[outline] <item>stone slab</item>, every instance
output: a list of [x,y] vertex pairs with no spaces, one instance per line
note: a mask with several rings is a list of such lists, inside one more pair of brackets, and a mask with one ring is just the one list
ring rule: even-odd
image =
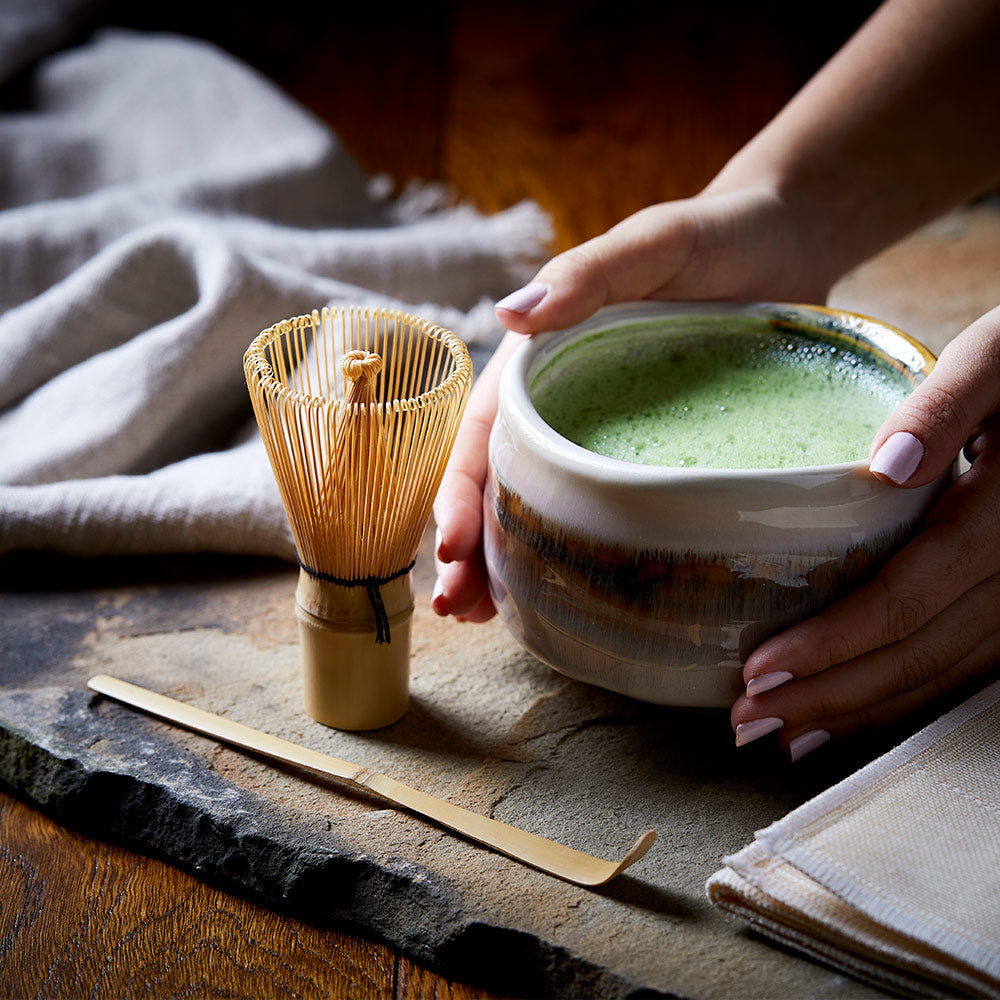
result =
[[[136,847],[278,909],[381,938],[447,975],[502,993],[538,996],[873,997],[883,994],[730,924],[708,905],[702,888],[725,854],[739,849],[762,827],[894,745],[926,719],[820,751],[791,767],[768,740],[735,750],[725,713],[681,712],[642,703],[567,680],[522,651],[497,621],[477,627],[437,619],[430,610],[430,537],[417,563],[411,710],[398,724],[366,735],[335,732],[312,721],[302,712],[294,607],[295,569],[280,564],[231,559],[133,560],[81,563],[34,555],[0,562],[0,780],[68,824]],[[551,878],[369,796],[256,758],[154,720],[88,692],[85,680],[96,672],[112,674],[327,753],[382,771],[405,783],[590,853],[619,857],[645,828],[658,830],[659,841],[644,859],[608,887],[588,891]],[[990,202],[933,226],[838,285],[833,300],[910,329],[937,349],[965,323],[1000,300],[1000,211]],[[940,262],[946,249],[960,257],[947,289]]]

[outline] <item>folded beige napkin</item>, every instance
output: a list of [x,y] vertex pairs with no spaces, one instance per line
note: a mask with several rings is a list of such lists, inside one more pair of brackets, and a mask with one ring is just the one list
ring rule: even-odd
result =
[[1000,682],[996,682],[877,760],[758,833],[754,842],[729,858],[705,886],[709,897],[718,908],[773,938],[883,988],[913,996],[957,996],[1000,997]]

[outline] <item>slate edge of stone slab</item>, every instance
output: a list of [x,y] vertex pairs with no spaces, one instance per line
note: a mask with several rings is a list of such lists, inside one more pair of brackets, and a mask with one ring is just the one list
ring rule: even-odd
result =
[[[206,882],[288,914],[379,940],[447,976],[510,996],[668,997],[660,990],[630,981],[531,933],[463,916],[461,904],[433,871],[401,858],[376,859],[338,841],[335,831],[325,832],[323,849],[314,846],[267,801],[227,782],[190,753],[186,764],[198,783],[197,795],[184,795],[183,780],[176,788],[111,765],[90,749],[107,736],[93,707],[102,697],[89,691],[51,688],[9,692],[0,702],[0,782],[65,825],[164,860]],[[147,749],[158,740],[148,718],[130,710],[116,720],[115,743],[141,742]],[[163,752],[179,754],[177,745],[163,743]]]

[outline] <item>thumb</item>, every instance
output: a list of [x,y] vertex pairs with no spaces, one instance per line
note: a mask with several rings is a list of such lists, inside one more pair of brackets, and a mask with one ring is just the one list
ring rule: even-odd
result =
[[670,281],[683,267],[693,253],[699,232],[698,216],[688,202],[679,201],[649,207],[627,218],[606,232],[552,258],[529,284],[507,296],[495,305],[499,321],[509,330],[524,334],[564,328],[586,319],[600,307],[610,304],[665,295]]
[[927,379],[902,402],[880,428],[872,444],[869,469],[879,478],[895,486],[916,487],[928,483],[949,467],[975,430],[1000,409],[1000,306],[978,319],[947,345]]

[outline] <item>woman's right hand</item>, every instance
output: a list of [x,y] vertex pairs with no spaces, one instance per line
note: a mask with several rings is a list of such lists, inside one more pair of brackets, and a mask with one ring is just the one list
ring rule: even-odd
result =
[[496,305],[498,318],[509,332],[473,387],[457,440],[433,509],[438,532],[436,559],[438,579],[431,602],[437,614],[467,621],[486,621],[495,613],[488,591],[482,548],[482,505],[488,465],[488,439],[497,408],[497,389],[502,367],[524,335],[564,328],[583,320],[604,305],[635,300],[752,300],[763,298],[822,303],[836,275],[818,270],[830,259],[821,254],[799,252],[800,231],[773,190],[760,188],[724,193],[707,192],[695,198],[652,206],[624,220],[606,233],[551,259],[531,282]]

